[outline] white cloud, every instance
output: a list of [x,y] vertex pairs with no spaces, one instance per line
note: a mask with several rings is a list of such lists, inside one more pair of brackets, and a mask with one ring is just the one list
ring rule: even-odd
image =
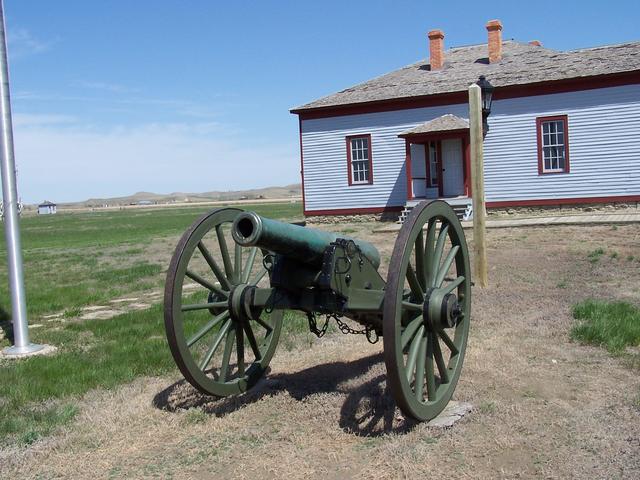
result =
[[8,34],[8,50],[10,59],[14,59],[26,56],[42,53],[49,50],[54,42],[48,41],[44,41],[35,37],[29,30],[22,28],[10,30]]
[[124,85],[113,83],[104,82],[78,81],[73,84],[73,86],[92,90],[96,90],[109,92],[114,93],[137,93],[141,89],[129,87]]
[[[151,98],[142,96],[134,93],[140,91],[135,88],[114,84],[95,82],[79,82],[73,85],[87,84],[96,85],[93,89],[99,91],[104,95],[93,96],[89,92],[71,95],[55,93],[44,93],[20,90],[11,95],[14,101],[29,102],[33,105],[39,105],[43,102],[58,102],[81,103],[85,105],[90,103],[94,105],[94,110],[99,111],[138,112],[141,107],[158,109],[167,112],[171,112],[173,116],[178,115],[192,119],[213,119],[219,116],[218,112],[209,108],[206,103],[176,98]],[[227,96],[221,94],[216,98],[221,98]],[[230,93],[229,98],[234,98]],[[111,95],[106,92],[116,94]]]
[[21,113],[12,115],[13,127],[29,127],[49,125],[74,124],[78,120],[74,117],[69,115],[55,114],[28,114]]
[[266,145],[253,142],[250,135],[230,135],[216,123],[148,124],[130,128],[121,127],[101,131],[71,123],[71,119],[64,116],[48,115],[19,115],[15,127],[15,141],[19,194],[25,203],[35,203],[45,198],[56,202],[81,200],[91,197],[103,197],[125,195],[142,190],[166,193],[178,191],[197,192],[216,190],[228,190],[294,183],[299,181],[298,144]]

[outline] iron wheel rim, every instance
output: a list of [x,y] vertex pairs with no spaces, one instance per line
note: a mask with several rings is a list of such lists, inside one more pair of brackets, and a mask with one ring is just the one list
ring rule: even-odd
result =
[[[468,251],[462,227],[454,212],[445,201],[423,202],[415,207],[403,225],[396,240],[391,260],[383,307],[383,327],[384,355],[389,385],[396,402],[405,415],[421,421],[432,420],[444,409],[454,393],[464,361],[469,330],[471,299],[471,276]],[[444,291],[459,281],[452,291],[456,293],[462,317],[453,328],[435,328],[424,321],[424,311],[420,312],[414,308],[421,303],[415,291],[416,279],[423,290],[423,300],[435,283],[440,283],[439,288]],[[423,279],[417,273],[411,283],[408,279],[411,275],[409,265],[415,272],[423,270]],[[449,279],[445,276],[454,265],[456,278]],[[444,249],[448,242],[451,247],[445,256]],[[446,272],[442,273],[447,261],[451,263]],[[423,264],[419,264],[418,257],[422,257]],[[433,267],[437,255],[437,268]],[[435,231],[440,223],[440,232]],[[423,245],[420,253],[419,242]]]
[[[245,325],[234,320],[230,314],[229,307],[220,305],[228,300],[231,290],[241,284],[250,284],[255,278],[245,279],[247,267],[250,275],[257,266],[259,273],[256,285],[267,273],[262,264],[263,252],[254,247],[239,247],[225,238],[227,253],[226,261],[222,254],[221,241],[217,230],[224,231],[243,210],[231,208],[223,208],[206,213],[192,224],[182,236],[176,248],[167,273],[164,296],[164,317],[167,339],[174,361],[187,381],[203,393],[220,397],[242,393],[250,389],[264,375],[276,348],[282,327],[283,310],[273,310],[267,323],[271,329],[260,335],[257,345],[260,355],[252,352],[247,342]],[[215,231],[220,253],[213,261],[226,279],[226,283],[212,270],[208,278],[200,277],[211,287],[216,287],[218,306],[206,309],[213,318],[203,325],[194,335],[186,332],[185,313],[184,309],[193,306],[185,303],[185,278],[195,274],[188,268],[198,250],[204,259],[203,248],[205,235],[212,236]],[[214,334],[204,357],[199,360],[195,354],[193,346],[207,339],[210,333]],[[220,368],[208,368],[213,358],[222,349],[222,356]],[[217,318],[218,322],[193,343],[193,338]],[[197,282],[210,300],[213,290]],[[254,360],[244,365],[245,353],[252,353]],[[234,258],[229,254],[228,245],[234,245]],[[245,265],[241,264],[245,251],[249,253]],[[235,351],[237,363],[231,365],[231,357]],[[212,348],[211,358],[201,366]],[[240,263],[234,264],[240,251]],[[242,340],[242,355],[238,350]],[[227,364],[223,371],[225,359]],[[242,357],[242,372],[240,357]]]

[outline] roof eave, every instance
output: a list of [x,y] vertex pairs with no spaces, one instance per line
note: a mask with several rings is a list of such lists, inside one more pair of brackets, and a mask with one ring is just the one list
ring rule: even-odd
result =
[[[309,119],[363,113],[368,113],[433,106],[437,106],[467,102],[467,90],[458,91],[418,96],[401,97],[365,102],[350,103],[313,107],[300,107],[290,110],[290,113],[299,115],[304,119]],[[594,75],[585,75],[545,81],[496,86],[494,94],[494,100],[510,98],[585,90],[640,83],[640,69]]]

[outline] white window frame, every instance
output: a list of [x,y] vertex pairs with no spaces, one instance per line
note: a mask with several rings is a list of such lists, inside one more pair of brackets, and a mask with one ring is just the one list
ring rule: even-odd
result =
[[539,174],[568,173],[570,170],[568,136],[568,120],[566,114],[561,116],[541,117],[537,119]]

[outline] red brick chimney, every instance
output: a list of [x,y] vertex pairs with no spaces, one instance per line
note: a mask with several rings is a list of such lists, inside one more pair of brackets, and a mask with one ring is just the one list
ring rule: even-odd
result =
[[433,30],[428,33],[428,37],[430,42],[430,66],[431,70],[438,70],[442,68],[444,63],[444,33],[440,30]]
[[502,57],[502,25],[500,20],[492,20],[486,23],[486,28],[488,32],[488,40],[489,62],[492,63],[499,61]]

